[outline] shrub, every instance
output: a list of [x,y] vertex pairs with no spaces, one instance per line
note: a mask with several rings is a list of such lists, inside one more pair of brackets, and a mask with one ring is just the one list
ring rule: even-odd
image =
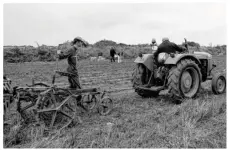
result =
[[101,47],[112,46],[116,46],[117,45],[116,42],[109,40],[104,40],[106,39],[102,40],[98,42],[97,42],[93,45],[96,47]]
[[45,50],[43,50],[39,49],[38,51],[38,55],[46,55],[48,52]]
[[[56,50],[61,50],[65,51],[71,47],[71,45],[69,41],[67,41],[62,44],[60,44],[57,46],[50,46],[44,45],[37,47],[39,48],[35,48],[32,46],[27,46],[15,47],[9,48],[9,45],[6,49],[4,46],[4,60],[7,62],[15,63],[19,62],[40,61],[54,61],[56,60],[55,55],[56,57]],[[149,44],[127,45],[123,43],[117,43],[113,41],[109,40],[101,40],[90,46],[86,48],[82,48],[78,54],[79,58],[79,60],[86,59],[90,57],[95,57],[99,56],[99,54],[106,58],[110,58],[110,54],[109,54],[111,46],[115,47],[116,51],[116,53],[122,52],[124,53],[124,57],[125,59],[129,59],[136,58],[140,52],[143,53],[150,53],[152,52],[151,48]],[[226,55],[226,45],[218,45],[214,47],[212,47],[200,46],[198,43],[191,41],[188,42],[189,48],[190,50],[199,51],[204,51],[209,53],[213,55]]]
[[194,47],[200,47],[200,44],[197,43],[192,41],[188,41],[188,45]]

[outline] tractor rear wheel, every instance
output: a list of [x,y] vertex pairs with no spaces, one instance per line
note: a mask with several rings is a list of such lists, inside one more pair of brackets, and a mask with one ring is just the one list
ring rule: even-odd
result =
[[137,66],[134,70],[132,76],[132,80],[133,88],[134,88],[136,93],[142,97],[155,97],[159,95],[159,91],[155,92],[147,90],[140,89],[139,86],[143,86],[148,83],[147,74],[146,72],[147,68],[142,64],[137,64]]
[[169,71],[168,80],[167,87],[168,85],[169,92],[171,96],[172,97],[182,101],[184,97],[185,98],[191,98],[195,97],[198,92],[200,88],[201,82],[201,73],[199,68],[197,64],[193,60],[189,59],[183,59],[174,67]]

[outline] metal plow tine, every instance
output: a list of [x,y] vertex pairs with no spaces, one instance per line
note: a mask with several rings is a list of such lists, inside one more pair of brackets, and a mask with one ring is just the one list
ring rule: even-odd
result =
[[61,128],[60,127],[59,132],[65,128],[72,123],[73,119],[71,119],[68,123]]
[[72,109],[74,108],[71,108],[68,104],[65,106],[73,112],[76,112]]
[[70,115],[63,111],[58,111],[61,113],[65,116],[71,119],[73,119]]
[[52,128],[54,124],[56,118],[57,112],[58,111],[55,111],[52,117],[52,122],[51,120],[50,128]]
[[44,95],[50,92],[52,89],[49,89],[45,91],[40,93],[40,95]]
[[57,108],[57,110],[61,110],[60,109],[68,100],[70,100],[70,98],[74,97],[71,95],[67,97]]

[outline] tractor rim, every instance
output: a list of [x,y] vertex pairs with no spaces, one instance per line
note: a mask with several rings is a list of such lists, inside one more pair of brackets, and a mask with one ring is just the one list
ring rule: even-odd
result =
[[180,87],[182,92],[184,96],[190,98],[194,96],[197,92],[199,85],[199,77],[198,73],[196,69],[192,67],[190,67],[186,69],[182,74],[181,78],[181,82]]
[[184,92],[189,92],[190,89],[192,84],[192,78],[189,72],[188,71],[184,71],[182,75],[181,81],[183,88]]
[[224,78],[220,77],[219,77],[217,81],[217,90],[220,94],[221,93],[224,91],[225,87],[225,83]]

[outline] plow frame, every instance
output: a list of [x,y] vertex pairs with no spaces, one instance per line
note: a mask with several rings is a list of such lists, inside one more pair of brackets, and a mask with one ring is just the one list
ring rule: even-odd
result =
[[[17,87],[15,91],[20,91],[25,94],[21,96],[18,92],[16,103],[17,101],[17,111],[21,114],[27,110],[31,108],[35,114],[35,118],[36,122],[41,122],[40,114],[48,113],[52,113],[52,118],[49,125],[48,130],[53,129],[57,114],[61,114],[61,115],[66,117],[69,121],[62,127],[60,129],[67,127],[74,119],[77,115],[76,114],[78,107],[82,107],[86,111],[88,112],[93,109],[97,108],[98,113],[102,115],[106,115],[110,113],[113,107],[112,100],[109,96],[105,96],[107,92],[105,91],[100,91],[100,88],[75,89],[71,89],[59,87],[55,84],[55,78],[57,78],[57,73],[61,76],[68,76],[69,74],[65,72],[55,71],[55,75],[53,77],[52,84],[50,85],[41,82],[36,84],[32,79],[32,85],[28,85],[24,87]],[[30,101],[31,103],[25,107],[21,107],[21,102],[29,100],[24,96],[28,94],[33,97]],[[45,108],[39,108],[39,105],[44,101],[50,105]],[[74,114],[69,114],[62,109],[68,109]],[[56,95],[61,96],[65,96],[61,100],[56,97]],[[45,99],[45,95],[49,95],[47,99]],[[72,103],[71,108],[68,104]],[[63,93],[59,93],[59,91],[63,91]],[[90,105],[93,106],[86,107]]]

